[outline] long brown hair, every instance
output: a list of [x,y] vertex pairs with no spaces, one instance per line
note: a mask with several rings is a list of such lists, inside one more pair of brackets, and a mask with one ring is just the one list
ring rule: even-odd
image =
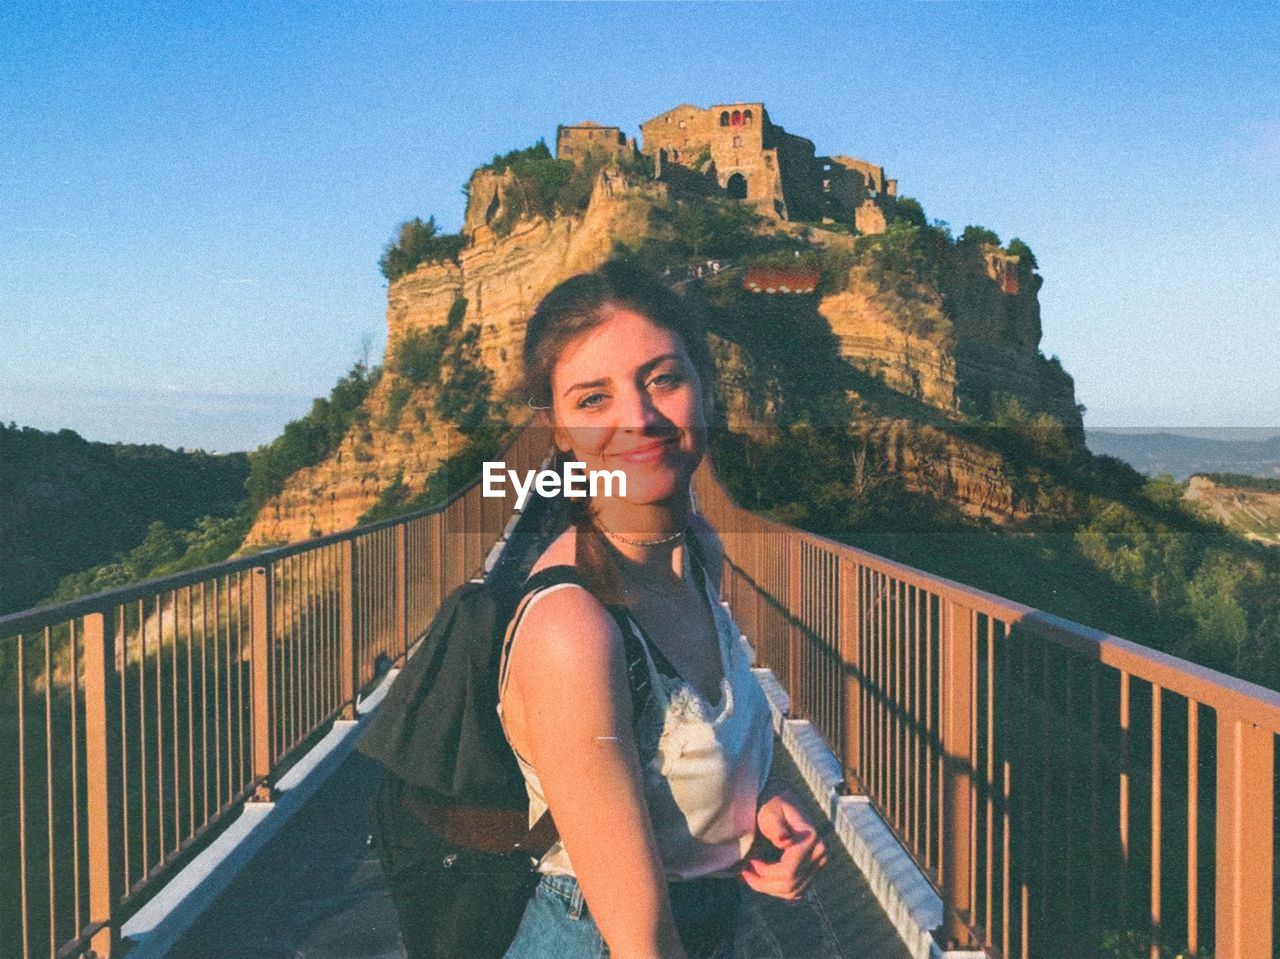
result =
[[[520,401],[549,412],[553,402],[550,377],[565,346],[603,321],[606,306],[622,307],[643,315],[656,325],[679,336],[706,392],[713,381],[714,371],[701,311],[650,273],[625,260],[610,260],[595,271],[574,276],[557,285],[542,299],[528,323],[523,348],[523,375],[520,387]],[[591,520],[587,500],[564,500],[570,522],[577,527],[576,563],[584,579],[602,602],[626,604],[613,547]],[[557,454],[556,469],[573,454]]]

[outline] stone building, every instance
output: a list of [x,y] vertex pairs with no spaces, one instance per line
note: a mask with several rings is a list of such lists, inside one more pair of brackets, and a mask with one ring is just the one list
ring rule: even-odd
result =
[[849,156],[817,156],[813,142],[773,124],[762,102],[739,102],[702,108],[685,103],[642,123],[641,151],[655,159],[655,174],[661,178],[677,169],[712,177],[727,196],[752,202],[763,211],[787,220],[836,221],[870,234],[884,231],[884,207],[886,199],[896,195],[897,181],[885,178],[883,168]]
[[603,126],[588,119],[576,125],[561,125],[557,127],[556,158],[580,162],[593,152],[616,156],[621,156],[635,152],[634,140],[628,141],[621,128],[609,126]]

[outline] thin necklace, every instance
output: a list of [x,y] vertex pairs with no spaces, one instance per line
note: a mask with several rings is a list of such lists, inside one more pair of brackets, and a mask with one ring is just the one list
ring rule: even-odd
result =
[[610,530],[595,516],[594,521],[605,534],[623,543],[634,546],[645,547],[662,545],[674,541],[683,535],[687,529],[687,525],[676,532],[663,538],[651,540],[642,540],[632,539]]

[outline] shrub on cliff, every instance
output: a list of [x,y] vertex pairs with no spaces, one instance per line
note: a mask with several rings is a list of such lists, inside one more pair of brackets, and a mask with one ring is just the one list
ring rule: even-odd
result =
[[495,157],[490,163],[481,168],[500,174],[508,172],[513,176],[505,192],[503,213],[490,224],[498,235],[508,234],[518,220],[539,216],[549,218],[559,215],[570,215],[586,210],[599,170],[613,160],[604,154],[590,154],[580,163],[554,158],[541,138],[534,146]]
[[921,204],[912,197],[903,196],[886,198],[885,205],[887,219],[889,223],[900,222],[923,229],[927,227],[927,220]]
[[433,327],[427,330],[410,329],[403,334],[392,349],[388,362],[389,369],[408,382],[417,385],[439,381],[442,361],[449,342],[450,330],[446,327]]
[[370,369],[362,362],[358,362],[333,388],[328,398],[317,398],[306,415],[287,424],[281,436],[250,454],[250,470],[245,486],[250,496],[251,509],[256,510],[282,489],[287,478],[298,470],[319,463],[336,449],[352,424],[362,415],[362,404],[382,371],[376,367]]
[[957,242],[957,246],[971,246],[979,249],[986,244],[1000,246],[999,236],[993,231],[979,225],[967,225]]
[[1038,264],[1030,247],[1020,238],[1015,237],[1009,243],[1007,249],[1009,254],[1019,257],[1019,267],[1023,270],[1034,270],[1038,268]]
[[[452,305],[445,324],[425,330],[410,330],[403,334],[390,352],[387,368],[403,380],[416,386],[431,385],[435,387],[433,410],[437,416],[455,424],[464,435],[472,435],[485,427],[492,415],[492,373],[482,360],[479,343],[481,330],[478,324],[463,325],[467,301],[459,296]],[[395,423],[408,397],[408,391],[402,387],[394,415]],[[393,391],[389,399],[388,421],[392,418],[391,408],[397,391]]]
[[440,234],[433,216],[424,222],[419,217],[401,224],[379,260],[379,267],[388,281],[393,281],[411,272],[424,262],[455,261],[467,239],[461,234]]

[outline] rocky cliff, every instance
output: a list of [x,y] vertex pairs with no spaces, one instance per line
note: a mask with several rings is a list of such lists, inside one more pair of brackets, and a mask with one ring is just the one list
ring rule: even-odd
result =
[[[997,391],[1015,398],[1030,413],[1049,413],[1072,429],[1080,425],[1070,377],[1039,353],[1038,277],[992,250],[952,291],[916,290],[908,307],[878,286],[855,263],[826,296],[793,297],[826,332],[847,364],[905,405],[862,406],[864,429],[875,431],[892,464],[912,486],[948,500],[964,512],[1004,520],[1026,516],[998,455],[947,433],[947,425],[990,410]],[[427,263],[391,283],[387,296],[388,358],[406,337],[443,327],[463,302],[462,327],[478,327],[478,354],[493,378],[493,395],[500,397],[515,383],[526,320],[541,297],[561,280],[604,263],[620,242],[633,247],[651,233],[656,211],[670,204],[667,184],[610,166],[598,175],[585,211],[577,215],[513,218],[511,193],[520,187],[511,174],[479,170],[471,180],[464,229],[467,241],[456,261]],[[430,474],[468,442],[455,425],[432,414],[433,385],[408,383],[389,362],[366,402],[366,413],[326,461],[296,473],[259,514],[245,544],[258,545],[291,541],[350,527],[393,486],[406,496],[421,492]],[[748,405],[739,390],[752,346],[730,342],[720,355],[727,360],[721,397],[737,424],[768,426],[769,403]],[[850,238],[814,229],[809,242],[829,249],[852,246]],[[714,279],[723,287],[741,286],[740,264],[727,263]],[[779,351],[786,352],[793,330],[782,323],[772,333]],[[748,312],[767,294],[742,294],[738,300]],[[795,235],[793,226],[777,222],[764,227]],[[526,414],[512,405],[505,414],[513,421]],[[687,262],[672,265],[680,275],[690,267]],[[686,287],[700,283],[690,273]]]

